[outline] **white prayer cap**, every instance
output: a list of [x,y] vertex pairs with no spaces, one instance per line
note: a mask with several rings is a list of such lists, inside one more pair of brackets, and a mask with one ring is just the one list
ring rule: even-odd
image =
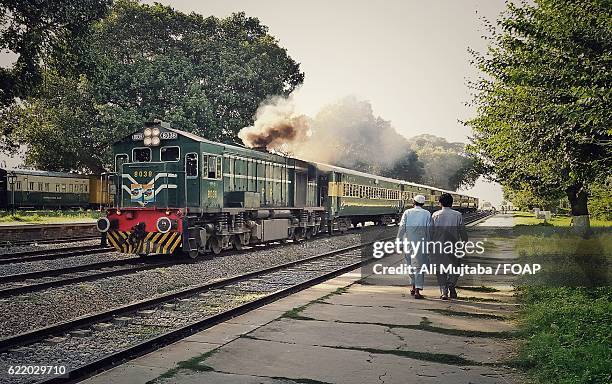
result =
[[415,196],[414,196],[413,200],[417,203],[422,204],[424,204],[426,200],[425,196],[420,194]]

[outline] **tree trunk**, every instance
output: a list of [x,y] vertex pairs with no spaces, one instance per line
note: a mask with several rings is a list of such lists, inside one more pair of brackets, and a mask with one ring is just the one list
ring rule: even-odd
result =
[[573,185],[575,186],[568,187],[566,191],[570,205],[572,218],[572,225],[576,233],[585,237],[591,233],[588,206],[588,193],[583,189],[582,185]]

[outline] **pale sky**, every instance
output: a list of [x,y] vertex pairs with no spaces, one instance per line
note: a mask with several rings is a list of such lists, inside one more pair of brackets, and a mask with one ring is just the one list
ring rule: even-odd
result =
[[[181,11],[224,17],[239,11],[258,18],[269,27],[269,31],[301,66],[306,78],[296,98],[302,111],[313,116],[324,104],[348,95],[354,95],[371,102],[375,114],[391,122],[398,132],[408,137],[427,132],[450,140],[466,142],[471,130],[457,121],[469,118],[474,112],[463,104],[471,99],[466,83],[467,79],[475,79],[478,73],[469,63],[468,47],[484,52],[485,42],[481,37],[486,31],[480,16],[494,21],[505,7],[503,0],[388,0],[384,1],[350,0],[315,0],[305,1],[259,0],[164,0],[160,2]],[[501,198],[501,190],[498,185],[479,183],[470,193],[498,205]],[[0,53],[0,65],[6,65],[11,59]]]

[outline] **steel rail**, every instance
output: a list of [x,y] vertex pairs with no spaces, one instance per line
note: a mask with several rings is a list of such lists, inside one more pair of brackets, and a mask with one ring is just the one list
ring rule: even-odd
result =
[[46,281],[13,287],[12,288],[0,289],[0,298],[3,298],[50,288],[58,287],[70,284],[97,280],[103,278],[130,274],[142,271],[170,266],[187,262],[183,260],[160,261],[157,259],[154,261],[146,261],[140,258],[135,258],[124,260],[116,260],[59,269],[48,271],[40,271],[4,276],[0,277],[0,284],[18,282],[38,278],[48,278],[57,277],[66,274],[71,274],[92,271],[103,268],[127,266],[134,265],[134,268],[125,268],[108,271],[103,271],[90,274],[69,277],[58,280]]
[[79,237],[53,238],[36,239],[28,240],[17,240],[13,241],[7,240],[0,240],[0,247],[4,247],[19,246],[35,244],[49,244],[51,243],[56,244],[74,242],[80,241],[95,240],[99,240],[101,236],[83,236]]
[[111,247],[102,247],[98,245],[92,245],[88,246],[82,246],[52,249],[8,253],[0,254],[0,265],[46,260],[52,260],[100,253],[109,252],[115,250]]

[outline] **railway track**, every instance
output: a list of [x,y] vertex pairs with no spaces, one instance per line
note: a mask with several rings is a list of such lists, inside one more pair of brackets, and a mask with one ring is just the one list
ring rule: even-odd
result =
[[25,240],[17,240],[13,241],[5,240],[0,241],[0,247],[9,247],[30,245],[45,244],[55,244],[75,242],[83,241],[96,240],[100,239],[99,235],[95,236],[70,237],[62,238],[37,239]]
[[[89,315],[26,333],[0,340],[0,361],[10,364],[12,353],[14,358],[26,352],[32,358],[39,350],[46,354],[51,349],[73,349],[72,343],[92,343],[97,351],[108,351],[77,367],[70,367],[68,377],[57,377],[44,381],[49,383],[72,382],[121,361],[138,356],[263,305],[358,267],[366,262],[358,250],[372,243],[364,243],[264,269],[192,287],[123,306],[107,311]],[[126,333],[132,336],[132,343],[123,349],[116,346],[125,344]],[[63,355],[58,351],[57,356]],[[66,337],[71,335],[80,337]]]
[[55,287],[95,280],[108,277],[125,275],[141,271],[165,267],[178,264],[177,260],[165,260],[153,257],[148,259],[138,258],[134,258],[93,263],[71,267],[1,276],[0,277],[0,298],[8,297]]
[[113,247],[104,247],[97,245],[87,245],[83,246],[79,246],[60,248],[29,251],[19,252],[0,254],[0,265],[45,260],[51,260],[101,253],[113,251]]
[[[39,351],[43,351],[39,359],[48,362],[49,356],[67,356],[61,351],[79,351],[84,344],[95,346],[92,350],[100,353],[87,356],[87,361],[77,366],[70,366],[70,362],[79,359],[67,359],[68,375],[61,377],[52,377],[43,383],[62,383],[75,382],[121,362],[134,358],[266,304],[356,268],[371,261],[361,256],[360,249],[372,244],[368,242],[295,261],[203,284],[118,307],[107,311],[91,314],[0,340],[0,362],[18,364],[19,356],[27,355],[30,364],[35,364]],[[466,225],[490,216],[489,212],[465,216]]]

